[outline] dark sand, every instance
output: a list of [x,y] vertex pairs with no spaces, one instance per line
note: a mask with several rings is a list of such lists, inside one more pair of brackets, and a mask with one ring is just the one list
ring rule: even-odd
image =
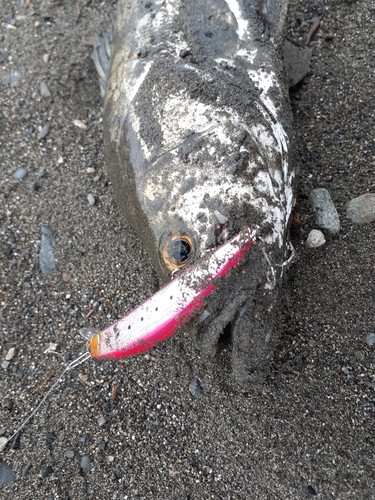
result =
[[[271,374],[263,388],[243,396],[227,389],[228,374],[224,369],[219,380],[211,375],[185,331],[151,352],[119,363],[90,361],[67,374],[41,410],[22,431],[19,449],[4,448],[0,459],[16,471],[16,480],[0,489],[0,498],[17,500],[52,499],[76,500],[149,499],[303,499],[314,494],[321,499],[375,499],[374,348],[365,343],[367,333],[375,330],[375,224],[356,226],[345,217],[345,206],[352,197],[375,190],[375,74],[375,4],[371,1],[321,0],[293,1],[288,27],[289,38],[302,43],[315,15],[321,15],[324,22],[311,43],[313,54],[310,74],[292,94],[300,156],[296,197],[301,220],[300,233],[294,236],[297,258],[288,273],[280,315],[281,343],[273,359]],[[57,343],[57,351],[70,361],[85,348],[77,330],[83,326],[103,326],[127,312],[156,290],[159,284],[146,253],[120,213],[106,174],[103,156],[99,86],[85,39],[106,29],[115,13],[115,2],[88,0],[32,0],[30,7],[22,7],[19,0],[3,0],[1,15],[0,53],[6,60],[0,65],[1,187],[1,362],[11,346],[17,351],[7,370],[0,367],[0,426],[4,436],[9,438],[49,388],[64,365],[60,356],[44,354],[50,343]],[[342,231],[317,250],[305,250],[304,241],[314,225],[307,195],[317,186],[329,189],[341,219]],[[48,226],[53,232],[57,262],[52,275],[42,275],[39,268],[40,226]],[[195,400],[187,389],[194,374],[200,377],[205,392],[203,397]],[[23,79],[13,90],[2,79],[17,70]],[[24,181],[15,181],[13,175],[21,166],[30,172]],[[46,81],[53,98],[40,97],[40,82]],[[44,141],[36,140],[41,126],[51,126]],[[50,465],[54,472],[43,479],[39,472]],[[91,458],[87,468],[80,468],[82,456]],[[86,198],[90,192],[97,198],[92,208]],[[74,119],[86,123],[86,130],[74,125]],[[30,190],[31,181],[40,184],[36,193]],[[94,161],[95,174],[86,172]],[[98,418],[104,416],[106,423],[99,427]],[[32,464],[26,476],[22,474],[27,464]],[[15,18],[15,29],[6,27]],[[71,277],[66,283],[63,272]]]

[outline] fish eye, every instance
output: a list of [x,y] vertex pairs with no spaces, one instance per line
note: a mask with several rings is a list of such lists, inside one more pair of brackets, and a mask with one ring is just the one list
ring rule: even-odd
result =
[[176,230],[169,231],[162,245],[161,252],[164,263],[169,270],[173,270],[183,268],[191,258],[194,253],[194,245],[192,240],[186,233],[182,233]]

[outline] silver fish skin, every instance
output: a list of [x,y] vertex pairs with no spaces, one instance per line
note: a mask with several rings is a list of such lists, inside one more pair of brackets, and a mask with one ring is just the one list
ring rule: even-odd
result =
[[234,378],[242,388],[264,380],[277,338],[275,320],[284,264],[289,258],[288,228],[293,204],[293,131],[288,91],[281,51],[287,2],[278,0],[175,0],[125,1],[119,0],[104,101],[104,143],[107,167],[119,204],[154,261],[156,269],[164,282],[171,277],[171,269],[193,265],[208,251],[249,226],[257,229],[257,244],[245,264],[231,273],[210,299],[203,315],[192,323],[201,350],[211,356],[221,334],[227,326],[231,331],[231,358]]

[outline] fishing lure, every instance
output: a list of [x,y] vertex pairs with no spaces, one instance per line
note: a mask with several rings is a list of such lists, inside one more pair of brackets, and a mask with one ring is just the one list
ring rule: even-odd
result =
[[128,314],[103,330],[95,334],[87,344],[91,356],[95,358],[107,357],[116,359],[137,354],[152,348],[158,343],[163,341],[174,334],[193,316],[205,307],[205,299],[216,289],[219,279],[224,277],[245,258],[248,252],[255,242],[256,230],[248,228],[217,249],[207,258],[191,266],[176,277],[138,307]]

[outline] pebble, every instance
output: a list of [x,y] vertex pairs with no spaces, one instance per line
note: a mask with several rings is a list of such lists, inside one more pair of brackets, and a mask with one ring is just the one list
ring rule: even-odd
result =
[[312,208],[315,224],[322,229],[326,230],[332,234],[337,234],[340,230],[340,222],[338,214],[328,191],[324,188],[319,188],[311,191],[310,196],[310,201]]
[[45,177],[45,176],[47,172],[44,170],[41,171],[37,174],[39,178],[41,178]]
[[55,437],[55,433],[53,432],[47,432],[45,435],[46,439],[50,442],[52,443],[53,442]]
[[65,454],[66,457],[70,459],[74,458],[75,454],[76,453],[72,450],[68,450]]
[[103,417],[105,416],[100,416],[98,419],[98,423],[99,427],[101,427],[105,425],[106,421],[107,420]]
[[3,360],[1,365],[4,370],[5,370],[9,367],[10,363],[9,361],[5,360]]
[[99,448],[101,451],[105,451],[106,447],[106,442],[102,441],[104,442],[102,442],[99,444]]
[[87,455],[83,455],[81,459],[80,466],[82,470],[86,470],[89,467],[90,463],[90,457]]
[[13,347],[9,349],[8,353],[7,353],[5,358],[7,361],[11,361],[14,358],[15,354],[16,351],[14,347]]
[[366,341],[367,345],[371,346],[375,345],[375,333],[371,332],[369,332],[366,337]]
[[20,169],[19,169],[15,172],[14,177],[17,180],[22,180],[28,175],[28,171],[26,169],[22,168]]
[[43,61],[46,65],[49,61],[49,54],[44,54],[43,57]]
[[316,248],[323,245],[326,241],[323,233],[319,230],[313,229],[309,234],[305,244],[307,248]]
[[88,380],[88,374],[84,374],[80,373],[79,376],[80,380],[82,383],[86,383]]
[[30,190],[33,192],[36,192],[38,189],[38,184],[35,182],[31,182],[29,188],[30,186]]
[[41,469],[40,474],[42,477],[46,477],[54,472],[52,467],[50,466],[48,466]]
[[191,394],[195,397],[201,397],[203,394],[203,388],[201,384],[199,379],[196,377],[194,377],[191,381],[189,385],[189,390]]
[[87,169],[87,173],[92,174],[96,172],[96,169],[92,167],[88,167]]
[[6,437],[0,437],[0,451],[2,451],[5,447],[8,441]]
[[106,457],[108,458],[107,459],[108,463],[113,463],[113,462],[115,458],[114,456],[110,455]]
[[46,82],[42,81],[40,85],[40,92],[42,97],[47,98],[51,97],[51,93],[46,83]]
[[79,128],[83,129],[83,130],[87,129],[87,125],[83,122],[81,120],[75,119],[74,121],[73,119],[73,124]]
[[95,197],[91,194],[92,193],[88,194],[87,198],[90,205],[93,206],[95,205],[96,201]]
[[56,260],[53,253],[54,245],[55,245],[54,240],[52,236],[52,232],[47,228],[43,227],[41,228],[42,234],[39,261],[40,267],[42,274],[51,274],[53,270]]
[[49,131],[49,125],[47,124],[41,129],[38,135],[38,140],[42,140],[43,139],[48,135]]
[[11,483],[15,478],[15,471],[4,463],[0,461],[0,486]]
[[19,449],[20,447],[21,431],[18,431],[14,438],[12,442],[11,448],[15,450],[15,449]]
[[28,473],[30,470],[32,466],[31,462],[28,462],[25,466],[22,471],[22,476],[25,477]]
[[350,219],[355,223],[362,224],[373,222],[375,219],[375,194],[367,193],[355,198],[350,201],[347,207],[346,215]]

